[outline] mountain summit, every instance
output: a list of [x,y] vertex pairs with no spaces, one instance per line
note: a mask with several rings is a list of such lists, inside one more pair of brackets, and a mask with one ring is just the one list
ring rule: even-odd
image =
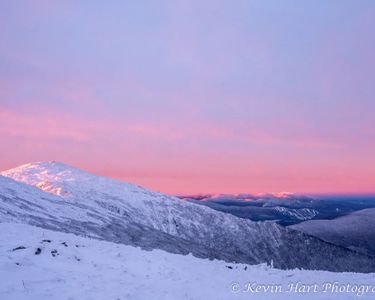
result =
[[113,193],[120,191],[132,192],[145,190],[141,187],[112,179],[98,176],[60,162],[51,161],[49,162],[43,162],[29,163],[0,173],[2,175],[27,184],[35,186],[46,192],[58,195],[70,196],[80,194],[95,189],[111,189]]

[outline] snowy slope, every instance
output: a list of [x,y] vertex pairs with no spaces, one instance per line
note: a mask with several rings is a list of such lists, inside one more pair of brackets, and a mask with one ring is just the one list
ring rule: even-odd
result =
[[206,254],[206,249],[193,243],[147,227],[131,223],[115,210],[95,207],[95,202],[90,206],[73,201],[68,201],[64,198],[53,194],[47,193],[33,186],[25,184],[0,175],[0,222],[8,222],[25,223],[34,225],[59,231],[74,233],[81,235],[141,246],[147,249],[159,248],[178,253],[190,253],[186,250],[190,246],[194,247],[193,254],[202,256]]
[[85,211],[76,209],[76,206],[68,202],[62,201],[61,197],[56,196],[52,194],[46,193],[35,187],[24,184],[0,175],[0,221],[24,222],[25,221],[32,223],[38,219],[49,220],[58,220],[62,222],[68,221],[73,219],[85,221],[96,221],[96,219],[88,215]]
[[345,216],[329,220],[312,220],[300,223],[290,227],[315,236],[327,241],[340,245],[354,249],[358,249],[367,253],[375,255],[375,208],[370,208],[351,213]]
[[[265,299],[336,299],[372,299],[375,295],[375,288],[362,294],[358,290],[362,285],[374,284],[375,274],[333,273],[324,271],[278,270],[262,265],[229,264],[221,261],[196,258],[190,255],[186,256],[171,254],[160,250],[146,251],[133,247],[85,238],[22,224],[0,223],[0,295],[0,299],[13,300],[64,300],[68,299],[75,300],[129,299],[190,300]],[[325,283],[335,284],[340,286],[349,284],[353,292],[339,292]],[[255,293],[255,286],[261,284],[274,286],[274,292],[261,290]],[[298,282],[305,285],[317,285],[313,289],[295,288]],[[290,291],[291,283],[295,287]]]
[[309,220],[313,218],[318,215],[318,211],[315,210],[310,208],[306,208],[296,209],[288,208],[281,206],[276,206],[272,208],[274,209],[274,210],[283,214],[283,215],[292,217],[298,220]]
[[191,253],[198,257],[212,258],[254,264],[272,261],[277,268],[293,268],[318,269],[336,271],[347,271],[370,272],[375,271],[375,262],[373,258],[325,242],[297,231],[284,228],[272,222],[255,222],[213,210],[209,208],[158,193],[152,192],[137,186],[94,175],[60,163],[50,162],[29,164],[1,173],[20,182],[0,177],[0,220],[27,223],[50,229],[67,232],[130,245],[140,246],[146,249],[161,249],[174,253],[186,254]]

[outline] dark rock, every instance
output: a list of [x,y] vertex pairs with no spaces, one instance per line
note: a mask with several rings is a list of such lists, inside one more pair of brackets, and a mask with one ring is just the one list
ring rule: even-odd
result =
[[27,248],[23,246],[18,246],[20,247],[17,247],[11,250],[13,251],[25,249]]

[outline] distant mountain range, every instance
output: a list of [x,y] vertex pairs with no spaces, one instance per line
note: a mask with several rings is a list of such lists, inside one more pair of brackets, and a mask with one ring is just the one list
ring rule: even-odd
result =
[[[135,246],[139,246],[145,249],[162,249],[169,252],[183,254],[191,253],[199,257],[252,264],[267,263],[283,269],[299,268],[338,271],[375,272],[375,261],[373,257],[322,240],[299,231],[281,226],[274,222],[257,222],[228,214],[194,203],[147,190],[138,186],[91,174],[61,163],[53,162],[43,162],[25,165],[1,173],[0,180],[0,222],[13,222],[29,224],[49,229]],[[314,214],[313,210],[302,211],[298,207],[293,217]],[[277,205],[279,212],[284,214],[282,205]]]
[[284,226],[297,224],[307,220],[326,220],[344,216],[356,211],[369,208],[375,208],[375,196],[324,196],[314,197],[302,195],[297,195],[289,193],[279,193],[277,194],[260,194],[256,195],[248,194],[237,194],[233,195],[227,194],[213,194],[178,196],[180,199],[210,207],[216,210],[232,214],[239,217],[249,219],[255,221],[274,221]]
[[310,234],[326,241],[365,253],[375,255],[375,208],[370,208],[353,212],[349,214],[330,220],[311,220],[294,225],[289,228],[291,228]]
[[273,221],[288,227],[314,236],[323,240],[368,254],[375,255],[375,196],[352,195],[350,196],[330,196],[310,197],[285,193],[273,194],[252,195],[248,194],[232,195],[218,195],[212,194],[189,196],[181,196],[179,198],[195,203],[210,207],[217,210],[255,221]]

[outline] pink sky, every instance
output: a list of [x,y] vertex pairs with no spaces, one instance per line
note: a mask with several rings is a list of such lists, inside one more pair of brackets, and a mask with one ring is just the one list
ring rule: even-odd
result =
[[57,160],[100,174],[133,182],[165,193],[250,193],[287,191],[301,193],[375,193],[375,88],[374,84],[375,72],[375,4],[371,1],[317,1],[313,3],[288,1],[239,1],[234,4],[229,1],[175,1],[140,3],[84,4],[62,1],[53,5],[35,1],[22,1],[16,5],[10,2],[0,4],[0,158],[0,169],[5,170],[27,162]]

